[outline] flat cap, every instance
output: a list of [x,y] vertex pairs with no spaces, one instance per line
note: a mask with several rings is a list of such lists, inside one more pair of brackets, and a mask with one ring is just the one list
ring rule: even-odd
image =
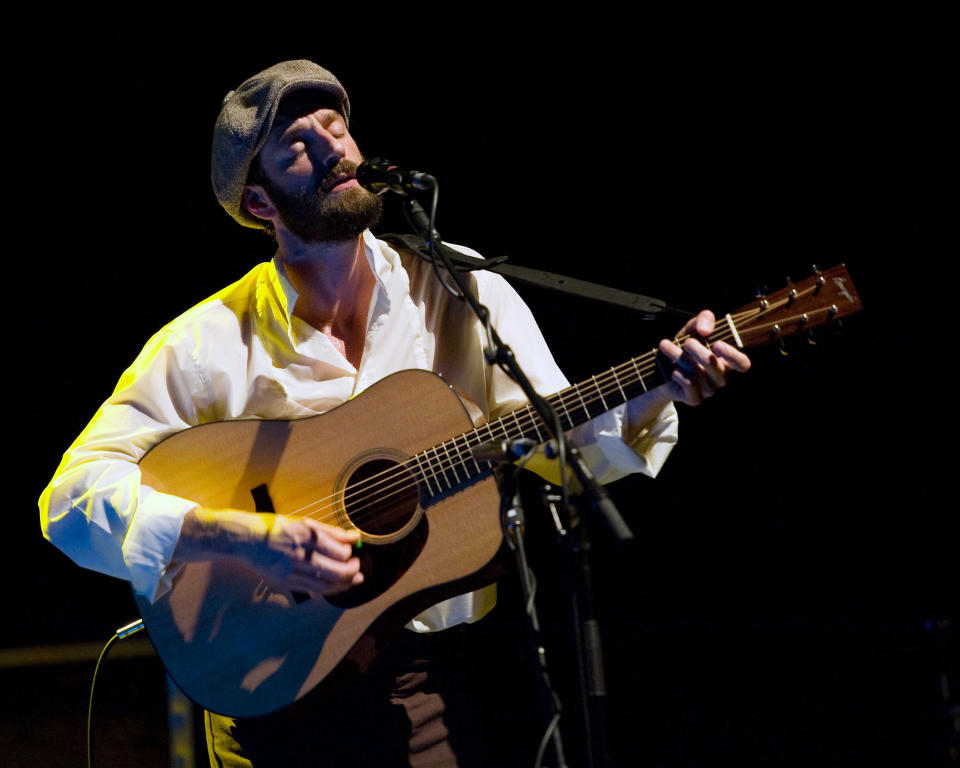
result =
[[292,60],[277,64],[251,77],[224,98],[223,105],[214,129],[211,165],[211,175],[214,191],[219,202],[232,217],[244,226],[265,229],[263,223],[246,212],[241,205],[242,190],[247,180],[252,161],[264,144],[274,121],[280,101],[292,92],[304,89],[322,90],[331,96],[338,110],[349,123],[350,104],[346,91],[334,75],[327,70],[308,60]]

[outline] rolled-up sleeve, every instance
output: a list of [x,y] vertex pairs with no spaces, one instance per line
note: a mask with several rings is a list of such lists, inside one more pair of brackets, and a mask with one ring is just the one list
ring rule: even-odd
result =
[[173,574],[167,570],[178,540],[183,518],[196,504],[188,500],[162,493],[142,484],[138,461],[151,447],[170,435],[199,422],[197,405],[206,399],[205,386],[188,347],[163,331],[151,339],[133,365],[125,371],[113,394],[103,405],[66,453],[39,501],[41,525],[44,536],[79,565],[130,581],[135,591],[152,600],[167,590]]
[[625,406],[620,406],[586,423],[573,432],[573,437],[580,448],[581,452],[600,482],[607,483],[631,473],[640,473],[655,478],[678,440],[678,417],[674,404],[668,403],[652,423],[644,428],[631,442],[626,442],[625,437],[628,431]]
[[[629,444],[625,440],[628,428],[625,405],[619,406],[574,428],[569,434],[600,483],[607,483],[632,473],[640,473],[653,477],[657,475],[678,439],[678,415],[673,403],[668,403],[650,425],[645,426]],[[493,323],[506,343],[513,349],[516,358],[539,394],[547,396],[568,387],[569,383],[557,365],[531,312],[513,288],[500,276],[489,273],[477,273],[481,300],[490,308]],[[500,416],[524,404],[526,399],[518,385],[498,368],[493,368],[488,395],[488,408],[492,417]]]

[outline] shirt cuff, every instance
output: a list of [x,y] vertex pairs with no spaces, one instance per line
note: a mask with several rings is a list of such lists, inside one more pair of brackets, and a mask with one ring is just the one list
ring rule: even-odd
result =
[[[679,418],[674,402],[668,402],[650,425],[643,428],[629,444],[624,441],[623,445],[628,445],[633,453],[645,463],[645,467],[641,472],[655,478],[662,468],[678,439],[679,429]],[[625,435],[629,430],[625,410],[621,434]]]
[[588,463],[595,468],[595,473],[601,483],[608,483],[632,473],[641,473],[651,477],[656,477],[677,441],[678,431],[678,416],[672,403],[668,403],[649,426],[645,428],[629,444],[624,440],[628,430],[626,407],[621,406],[596,417],[581,428],[588,427],[592,432],[592,440],[582,440],[581,451]]
[[184,517],[199,505],[194,502],[157,491],[147,486],[141,486],[137,508],[123,542],[123,554],[133,589],[152,603],[171,588],[173,578],[182,566],[170,567],[174,551],[178,542]]
[[474,623],[483,617],[495,606],[497,597],[497,588],[495,583],[474,591],[456,596],[430,607],[406,624],[405,628],[417,633],[426,633],[437,632],[464,623]]

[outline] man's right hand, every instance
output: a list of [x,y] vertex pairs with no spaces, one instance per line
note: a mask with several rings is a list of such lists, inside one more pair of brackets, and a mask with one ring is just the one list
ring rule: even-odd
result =
[[352,555],[352,549],[360,537],[359,531],[348,531],[307,518],[296,518],[273,514],[198,508],[186,514],[172,563],[235,559],[253,568],[274,585],[290,591],[304,592],[313,595],[333,595],[363,582],[359,559]]
[[363,581],[359,559],[352,555],[352,549],[360,537],[359,531],[348,531],[306,518],[294,518],[274,514],[265,546],[254,549],[253,565],[272,580],[290,590],[325,595],[341,592]]

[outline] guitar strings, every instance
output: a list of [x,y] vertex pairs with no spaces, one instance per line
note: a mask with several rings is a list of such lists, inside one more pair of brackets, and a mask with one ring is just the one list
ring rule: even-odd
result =
[[[507,438],[537,433],[542,422],[531,406],[527,405],[469,433],[464,433],[393,466],[356,484],[346,491],[341,491],[291,513],[326,520],[336,516],[337,496],[345,507],[349,506],[351,520],[360,528],[368,517],[363,513],[375,504],[381,506],[392,497],[408,492],[417,474],[426,485],[431,497],[456,488],[461,482],[489,470],[489,461],[484,468],[469,452],[470,445],[479,444],[482,430],[493,439],[499,431]],[[584,385],[593,384],[585,393],[582,386],[575,386],[556,394],[554,407],[566,413],[566,419],[571,425],[575,423],[568,412],[583,409],[588,418],[594,415],[590,409],[600,403],[603,410],[608,410],[605,397],[623,396],[624,388],[635,389],[640,377],[645,377],[656,371],[655,350],[646,355],[619,365],[620,376],[615,368],[598,375]],[[623,381],[621,377],[633,367],[638,374],[635,379]],[[718,341],[722,334],[714,334],[710,341]],[[477,471],[471,471],[467,462],[473,462]],[[506,425],[512,419],[517,425]],[[467,449],[465,459],[461,449]],[[686,337],[677,339],[682,343]]]
[[[485,471],[471,455],[465,461],[457,444],[462,439],[464,448],[471,447],[471,438],[485,429],[491,437],[498,425],[506,438],[532,434],[542,422],[529,404],[495,421],[433,447],[356,484],[349,491],[340,491],[291,513],[313,518],[319,516],[326,520],[336,516],[336,500],[338,496],[345,507],[349,504],[350,516],[354,524],[361,528],[366,518],[364,511],[372,506],[370,500],[382,506],[383,501],[409,490],[411,475],[418,475],[427,483],[430,495],[434,496],[430,481],[443,493],[442,484],[452,491],[461,481],[456,469],[459,464],[466,480],[480,473],[472,473],[466,469],[467,461],[473,461],[481,473]],[[641,377],[645,378],[657,369],[657,349],[623,363],[579,385],[574,385],[548,398],[556,401],[553,405],[567,413],[567,422],[574,423],[568,412],[583,409],[588,417],[593,417],[589,407],[600,403],[603,410],[607,410],[604,394],[613,397],[624,394],[624,388],[635,388]],[[733,335],[727,326],[707,337],[710,343],[730,339]],[[505,422],[510,419],[516,420],[520,435],[513,434]],[[435,458],[425,460],[429,470],[423,471],[419,457],[432,452]],[[756,309],[737,316],[742,321],[746,316],[760,314]],[[680,345],[691,336],[682,334],[675,341]],[[635,369],[629,380],[621,381],[622,375],[630,373],[629,368]],[[448,472],[454,472],[454,483],[449,482]],[[451,448],[457,455],[451,456]],[[302,514],[312,507],[313,511]]]
[[[336,517],[337,497],[345,508],[349,507],[351,521],[360,529],[368,517],[364,512],[399,494],[407,492],[417,484],[416,476],[425,483],[431,496],[444,493],[443,484],[451,491],[461,484],[460,473],[468,480],[489,469],[490,462],[485,469],[468,451],[466,460],[460,450],[481,443],[480,432],[485,430],[491,438],[497,426],[507,437],[541,433],[537,426],[543,423],[529,404],[494,421],[437,445],[364,480],[351,487],[309,504],[289,514],[328,520]],[[656,370],[657,349],[614,367],[578,385],[574,385],[547,398],[553,406],[567,413],[567,421],[574,425],[568,411],[583,409],[588,417],[592,417],[590,407],[599,403],[604,410],[608,410],[604,395],[624,398],[624,388],[631,389]],[[757,318],[789,303],[789,298],[760,309],[750,309],[731,315],[735,326],[748,319]],[[718,321],[720,329],[706,337],[709,343],[731,340],[734,335],[723,317]],[[750,331],[773,329],[775,322],[764,326],[750,327]],[[513,427],[507,427],[506,422],[512,418],[520,435],[512,434]],[[676,337],[675,342],[680,345],[692,336],[688,334]],[[782,323],[802,319],[802,313],[793,318],[780,319]],[[479,472],[468,469],[468,462],[473,462]],[[631,374],[627,381],[620,380],[624,374]],[[449,472],[453,472],[454,482],[450,483]],[[438,489],[437,494],[432,490],[431,481]],[[432,451],[434,458],[427,457]]]
[[[381,505],[385,499],[408,490],[411,486],[407,474],[412,463],[409,459],[355,485],[351,491],[341,492],[343,503],[352,502],[351,516],[356,524],[362,524],[364,502],[371,498]],[[419,473],[428,486],[431,495],[435,495],[430,480],[441,490],[440,476],[449,491],[462,482],[456,470],[458,463],[468,480],[470,475],[457,442],[464,441],[464,448],[470,447],[470,436],[464,434],[423,453],[434,452],[435,458],[427,460],[430,471]],[[623,387],[635,387],[633,381],[621,382],[614,368],[592,379],[597,389],[595,394],[590,387],[585,395],[577,385],[556,395],[557,404],[566,411],[583,408],[587,416],[591,416],[590,407],[600,402],[604,410],[608,410],[602,386],[607,385],[607,395],[615,396],[618,391],[623,394]],[[507,415],[516,421],[521,434],[529,434],[539,419],[528,405]],[[657,352],[653,352],[617,367],[623,370],[634,366],[642,376],[648,376],[657,366],[651,363]],[[502,428],[506,436],[511,436],[502,419],[485,426],[492,435],[495,423]],[[307,515],[312,517],[322,514],[335,505],[331,503]],[[727,332],[721,332],[710,335],[711,342],[727,337]],[[447,472],[454,472],[454,483],[449,482]],[[611,379],[616,382],[616,388],[609,387]],[[681,337],[676,340],[681,343],[688,337]],[[470,460],[480,469],[479,465],[471,456]],[[567,412],[567,421],[574,423]],[[336,495],[318,503],[336,498]],[[390,481],[394,485],[384,487]]]

